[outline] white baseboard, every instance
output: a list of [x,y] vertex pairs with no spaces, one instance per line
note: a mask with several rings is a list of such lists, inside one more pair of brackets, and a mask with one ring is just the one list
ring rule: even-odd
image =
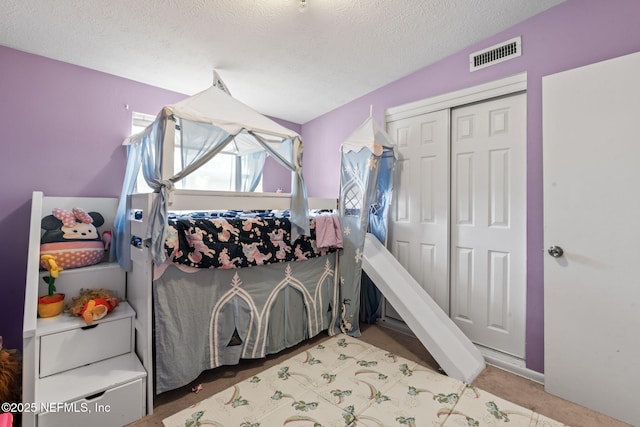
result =
[[[544,385],[544,374],[532,370],[527,368],[524,360],[504,353],[481,346],[476,345],[483,356],[487,364],[494,366],[508,372],[525,378]],[[395,331],[414,337],[415,335],[404,322],[388,317],[378,319],[377,324]]]
[[401,321],[388,317],[378,318],[376,324],[413,337],[416,338],[415,335],[405,323]]
[[482,346],[476,345],[479,350],[485,359],[486,363],[511,373],[541,384],[544,384],[544,374],[526,368],[525,360],[497,351]]

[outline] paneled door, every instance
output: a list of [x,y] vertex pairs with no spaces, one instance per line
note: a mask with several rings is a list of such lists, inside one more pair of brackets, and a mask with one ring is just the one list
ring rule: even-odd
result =
[[[448,256],[449,250],[449,154],[450,126],[448,109],[391,122],[388,127],[389,134],[396,140],[398,155],[396,166],[394,204],[389,240],[390,250],[396,258],[447,314],[449,310]],[[401,320],[392,307],[387,306],[387,314],[394,318]]]
[[640,139],[638,135],[640,88],[640,52],[553,75],[543,78],[544,227],[545,389],[549,392],[604,413],[633,425],[640,426],[640,409],[637,388],[640,383],[640,280],[638,270],[640,259]]
[[526,95],[520,94],[453,109],[451,113],[452,130],[451,147],[451,318],[475,343],[524,359],[525,351],[526,277],[526,129]]
[[[427,292],[474,343],[524,359],[525,336],[526,292],[525,256],[526,244],[526,199],[525,192],[526,162],[525,125],[526,95],[522,93],[451,109],[444,109],[388,122],[388,131],[398,145],[394,200],[388,245],[392,253]],[[385,316],[401,320],[387,302]]]

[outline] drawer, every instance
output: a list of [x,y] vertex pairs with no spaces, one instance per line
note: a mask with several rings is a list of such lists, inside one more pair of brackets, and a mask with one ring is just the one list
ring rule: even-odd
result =
[[138,380],[107,390],[102,393],[62,405],[56,405],[56,412],[49,412],[38,414],[38,427],[86,426],[97,427],[121,427],[139,419],[144,416],[144,379]]
[[43,336],[40,339],[40,378],[57,373],[130,352],[131,348],[132,318],[128,317],[116,320],[98,323],[92,325]]

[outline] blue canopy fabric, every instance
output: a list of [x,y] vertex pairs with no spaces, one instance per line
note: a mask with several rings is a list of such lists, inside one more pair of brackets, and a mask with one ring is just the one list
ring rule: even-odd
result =
[[[378,175],[376,200],[372,204],[369,211],[369,223],[368,232],[374,235],[381,243],[386,244],[388,231],[389,215],[392,197],[393,182],[394,156],[394,152],[390,151],[384,151],[379,160],[380,164]],[[360,312],[362,321],[371,324],[375,323],[379,314],[382,297],[381,293],[367,275],[363,273],[361,281],[361,303]]]
[[[174,184],[189,175],[217,154],[223,151],[246,157],[248,162],[265,158],[263,152],[271,156],[280,164],[292,172],[291,213],[291,239],[295,240],[298,235],[310,235],[307,194],[302,173],[302,142],[299,135],[251,109],[233,98],[219,87],[213,86],[208,89],[171,106],[164,107],[154,122],[142,132],[127,139],[124,144],[129,145],[127,169],[114,225],[114,257],[125,270],[131,271],[130,248],[130,230],[128,226],[129,196],[134,190],[137,175],[141,167],[145,180],[151,189],[160,195],[155,199],[149,218],[149,227],[145,236],[138,236],[149,242],[153,261],[159,265],[165,261],[164,236],[167,225],[167,211],[174,189]],[[167,149],[173,150],[178,139],[182,147],[188,147],[192,153],[188,156],[181,154],[181,170],[166,171],[162,169],[165,164],[163,156]],[[249,189],[258,181],[250,178]]]
[[369,117],[349,138],[342,147],[339,213],[343,236],[343,249],[339,257],[340,292],[339,297],[339,317],[329,334],[345,333],[355,337],[360,335],[359,323],[360,319],[361,303],[365,303],[366,311],[373,317],[380,303],[381,298],[377,289],[368,289],[363,294],[361,289],[362,269],[362,257],[366,232],[370,229],[382,242],[386,240],[388,217],[392,191],[392,180],[395,157],[393,149],[394,145],[390,137]]

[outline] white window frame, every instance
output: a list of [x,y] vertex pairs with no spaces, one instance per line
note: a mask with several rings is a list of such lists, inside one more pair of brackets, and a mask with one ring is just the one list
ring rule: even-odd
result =
[[[137,112],[132,112],[132,135],[141,132],[155,121],[156,117],[148,114]],[[234,175],[229,181],[227,188],[219,191],[232,191],[241,192],[242,175],[242,162],[240,156],[236,156],[233,173]],[[140,169],[136,183],[136,192],[150,192],[152,191],[142,176],[142,172]],[[263,176],[262,176],[255,192],[262,192],[263,180]],[[175,161],[180,161],[180,157],[177,152],[174,156]],[[191,188],[194,189],[209,190],[204,188]],[[193,176],[189,175],[192,179],[197,177],[197,175]],[[222,153],[220,155],[232,155]],[[189,176],[184,179],[189,179]]]

